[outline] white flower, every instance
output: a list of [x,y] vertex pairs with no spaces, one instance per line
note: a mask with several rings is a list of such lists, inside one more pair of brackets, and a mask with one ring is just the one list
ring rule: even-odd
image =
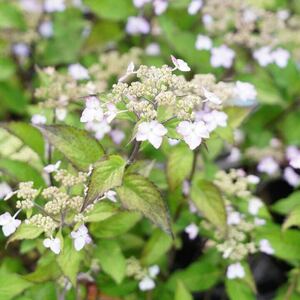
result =
[[220,67],[229,68],[232,66],[234,58],[235,58],[235,52],[231,49],[225,45],[221,45],[220,47],[212,48],[211,53],[211,57],[210,61],[212,66],[215,67]]
[[289,58],[290,58],[290,54],[287,50],[280,48],[277,49],[271,53],[271,54],[273,61],[278,67],[283,68],[287,66]]
[[253,184],[255,185],[259,183],[260,182],[260,178],[258,176],[254,175],[248,175],[247,178],[247,180],[249,184]]
[[284,170],[283,177],[291,186],[295,187],[299,186],[300,182],[300,175],[299,175],[290,167],[286,167]]
[[192,204],[191,200],[188,204],[189,204],[189,211],[193,214],[198,213],[198,210],[194,204],[193,202]]
[[249,200],[248,207],[248,212],[253,215],[257,215],[259,211],[259,210],[263,205],[261,200],[257,198],[252,198]]
[[46,124],[47,120],[45,116],[44,115],[36,114],[34,115],[33,115],[31,119],[31,123],[35,125],[44,124]]
[[241,220],[242,220],[242,216],[239,212],[235,211],[229,211],[227,214],[227,224],[230,225],[236,225],[240,224]]
[[78,63],[74,64],[72,64],[68,66],[68,72],[71,77],[76,80],[85,80],[89,79],[89,76],[88,71],[85,67]]
[[190,240],[193,240],[198,236],[199,230],[197,225],[193,223],[192,223],[186,227],[184,231],[187,233]]
[[238,162],[241,158],[241,152],[239,148],[235,147],[233,147],[232,149],[231,147],[230,153],[227,157],[226,160],[231,163],[233,163]]
[[58,161],[54,164],[50,164],[44,167],[44,171],[47,173],[50,173],[58,171],[58,170],[60,166],[61,162],[60,160]]
[[191,70],[187,63],[184,60],[175,58],[172,54],[171,57],[173,63],[175,67],[174,70],[178,69],[179,70],[183,72],[187,72]]
[[0,216],[0,226],[2,226],[2,229],[3,233],[6,237],[14,233],[19,225],[21,224],[21,221],[15,218],[17,214],[15,216],[11,216],[11,214],[7,212],[1,215]]
[[182,191],[185,196],[188,196],[190,192],[190,184],[188,180],[184,180],[182,186]]
[[234,140],[237,144],[241,144],[245,139],[245,135],[243,131],[239,129],[235,129],[237,130],[234,130]]
[[22,9],[28,12],[35,13],[40,13],[42,11],[42,7],[39,1],[33,0],[20,0],[20,5]]
[[278,164],[274,159],[273,157],[269,156],[264,158],[258,163],[257,170],[261,172],[267,173],[268,175],[272,175],[276,173],[279,169],[279,165]]
[[212,16],[208,14],[204,14],[202,18],[202,21],[205,27],[209,27],[209,24],[210,26],[213,22],[214,21]]
[[118,81],[121,82],[124,80],[130,75],[134,73],[135,66],[133,62],[130,62],[127,68],[126,73],[126,74],[121,77],[120,77]]
[[275,253],[275,252],[270,243],[267,239],[263,239],[259,241],[259,248],[261,252],[271,255]]
[[73,231],[71,232],[71,236],[74,241],[74,248],[77,250],[75,251],[80,251],[85,245],[91,243],[91,237],[89,236],[87,227],[85,225],[81,225],[78,229],[77,231]]
[[264,219],[258,218],[254,218],[254,224],[257,226],[264,226],[266,224],[266,220]]
[[148,272],[151,278],[155,278],[160,272],[160,269],[158,265],[153,265],[149,267]]
[[203,1],[201,0],[192,0],[189,5],[188,8],[188,12],[190,15],[194,15],[198,13],[197,12],[201,9],[203,5]]
[[6,197],[12,193],[12,190],[10,186],[5,182],[1,182],[0,185],[0,199],[5,198],[6,200]]
[[154,266],[149,267],[148,271],[148,275],[143,278],[139,283],[139,289],[142,291],[146,291],[151,290],[155,287],[155,283],[153,279],[159,274],[160,270],[159,266],[157,265],[152,265]]
[[235,97],[236,97],[239,99],[244,101],[249,100],[255,100],[257,96],[257,92],[254,85],[251,84],[246,82],[237,81],[234,88]]
[[218,127],[226,127],[227,125],[227,121],[228,117],[226,113],[215,110],[214,110],[209,113],[205,113],[202,117],[203,120],[206,124],[208,131],[211,132]]
[[226,275],[228,279],[243,278],[245,277],[245,271],[242,265],[238,262],[233,264],[232,264],[228,266]]
[[140,16],[134,17],[136,16],[132,16],[128,18],[126,26],[126,32],[131,35],[144,34],[148,34],[150,31],[150,25],[148,21],[144,18]]
[[144,277],[139,283],[139,289],[142,291],[146,291],[151,290],[155,287],[155,283],[153,279],[148,276]]
[[105,120],[108,122],[106,123],[111,123],[113,120],[117,115],[118,111],[115,105],[111,103],[107,103],[106,106],[106,110],[104,114]]
[[101,198],[104,199],[108,199],[113,202],[117,202],[117,197],[116,199],[117,193],[115,191],[111,190],[110,190],[106,192],[105,192],[103,197]]
[[47,248],[51,248],[49,249],[56,254],[59,254],[61,250],[61,246],[60,239],[58,238],[54,238],[50,237],[52,238],[47,238],[43,241],[43,245]]
[[181,134],[184,140],[188,145],[191,150],[193,150],[198,147],[201,143],[203,138],[208,138],[209,136],[209,132],[206,125],[203,121],[194,122],[185,121],[181,121],[183,122],[180,122],[176,129],[179,134]]
[[168,0],[154,0],[153,3],[154,11],[156,15],[160,15],[165,12],[168,6]]
[[300,169],[300,155],[298,156],[296,156],[291,159],[289,163],[290,165],[291,166],[296,169]]
[[253,56],[256,59],[260,66],[264,67],[273,62],[273,58],[271,54],[271,49],[269,46],[265,46],[265,47],[260,48],[254,51]]
[[146,47],[145,51],[147,55],[152,56],[158,56],[160,53],[160,48],[159,44],[155,43],[151,43]]
[[139,124],[136,136],[136,140],[139,141],[144,141],[148,140],[157,150],[159,148],[162,142],[163,138],[163,136],[167,134],[167,129],[161,124],[158,121],[155,120],[148,122],[143,122]]
[[290,15],[290,12],[287,10],[282,9],[282,10],[277,11],[277,17],[282,20],[284,21],[288,19]]
[[248,9],[244,11],[243,14],[243,21],[247,23],[250,23],[256,21],[257,17],[256,13],[252,10]]
[[216,95],[213,93],[208,91],[207,89],[203,88],[204,95],[206,99],[204,100],[207,101],[208,101],[214,104],[218,105],[222,103],[221,99]]
[[44,6],[44,10],[49,13],[56,12],[56,11],[59,12],[64,11],[66,7],[64,1],[65,0],[45,0]]
[[295,146],[288,146],[286,150],[286,156],[288,160],[296,159],[296,158],[300,157],[300,153],[299,149]]
[[118,129],[115,129],[110,132],[110,135],[114,143],[118,145],[121,144],[125,137],[125,133],[122,131]]
[[210,50],[212,48],[213,44],[211,39],[207,36],[199,34],[197,37],[195,45],[196,49],[201,50]]
[[281,141],[277,138],[272,138],[270,141],[270,146],[274,148],[280,148],[282,145]]
[[82,115],[80,121],[81,122],[85,123],[90,122],[97,121],[101,122],[103,120],[104,116],[104,114],[99,102],[99,101],[95,96],[91,96],[87,98],[86,103],[86,107],[82,113]]
[[86,10],[86,8],[83,3],[82,0],[73,0],[72,2],[73,6],[79,8],[83,10]]
[[12,50],[15,55],[22,58],[25,58],[29,56],[30,50],[29,46],[27,44],[23,43],[19,42],[21,43],[17,43],[12,46]]
[[48,38],[52,36],[53,34],[53,23],[50,21],[45,21],[41,23],[39,27],[39,32],[43,37]]
[[66,117],[67,113],[67,109],[63,108],[56,108],[55,111],[56,118],[60,121],[63,121]]
[[134,6],[138,8],[142,7],[147,3],[151,2],[151,0],[133,0],[133,2]]
[[180,140],[169,138],[168,137],[168,142],[170,146],[173,146],[177,145],[180,141]]
[[104,120],[100,122],[90,122],[86,124],[86,129],[94,132],[95,134],[96,139],[100,140],[103,139],[104,136],[111,131],[111,128],[109,124],[108,124],[106,120]]

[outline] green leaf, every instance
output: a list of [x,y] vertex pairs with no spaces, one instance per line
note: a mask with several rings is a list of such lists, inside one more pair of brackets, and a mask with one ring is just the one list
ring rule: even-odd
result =
[[52,280],[56,280],[61,274],[60,268],[59,267],[57,263],[54,259],[51,259],[50,261],[45,264],[40,264],[36,267],[35,271],[29,274],[23,276],[23,278],[31,282],[38,283],[40,283]]
[[76,284],[77,279],[77,275],[79,272],[80,268],[80,264],[83,258],[84,251],[83,250],[79,251],[76,251],[70,238],[66,238],[65,240],[64,238],[64,246],[62,251],[57,258],[57,262],[63,273],[71,282],[74,287]]
[[172,274],[167,283],[168,288],[171,290],[175,290],[177,282],[180,281],[184,284],[189,291],[194,292],[201,291],[209,289],[216,284],[221,277],[222,273],[218,265],[219,255],[215,252],[210,252],[201,256],[199,261],[193,263],[185,269],[183,270],[176,271]]
[[32,224],[28,224],[22,223],[17,229],[15,233],[9,238],[8,243],[10,243],[17,240],[31,239],[35,239],[43,233],[43,229],[40,228]]
[[234,129],[240,126],[242,123],[249,115],[251,111],[251,109],[249,108],[239,107],[235,106],[225,107],[224,111],[228,116],[228,125],[233,129]]
[[297,191],[293,193],[286,198],[281,199],[271,206],[271,208],[274,212],[285,215],[292,211],[292,209],[299,205],[300,203],[300,192],[298,191],[297,193]]
[[94,205],[93,209],[86,214],[86,221],[89,222],[97,222],[102,221],[112,216],[118,212],[118,208],[110,202],[108,201],[100,201]]
[[42,132],[52,145],[56,147],[74,166],[80,170],[87,170],[90,165],[94,163],[102,157],[104,153],[102,146],[98,142],[97,140],[92,137],[84,130],[78,129],[71,126],[63,125],[53,125],[49,126],[39,126]]
[[290,130],[295,128],[299,128],[300,124],[300,112],[296,109],[285,115],[287,116],[280,118],[280,121],[281,122],[277,123],[278,129],[283,138],[286,145],[300,145],[300,134],[299,130]]
[[95,223],[91,223],[90,230],[93,235],[94,236],[98,238],[110,238],[118,236],[123,234],[130,230],[141,218],[141,214],[133,212],[128,212],[124,211],[114,215],[111,217],[103,221]]
[[103,270],[115,280],[119,284],[121,283],[125,275],[126,266],[126,262],[125,258],[122,253],[121,249],[118,243],[114,240],[101,240],[97,248],[95,253],[95,257],[99,259],[100,264]]
[[178,281],[177,284],[175,295],[175,299],[173,300],[193,300],[193,298],[189,291],[188,291],[184,285],[181,281]]
[[0,80],[3,81],[10,78],[14,75],[16,69],[15,65],[12,60],[8,58],[4,58],[0,57],[0,69],[1,71],[0,76]]
[[20,10],[16,6],[11,3],[0,2],[0,28],[3,29],[8,29],[13,28],[20,29],[24,29],[25,25],[24,17],[23,16]]
[[130,210],[141,212],[144,215],[149,219],[155,224],[160,227],[168,233],[171,233],[169,218],[169,214],[165,203],[155,185],[151,182],[142,176],[137,174],[129,174],[124,177],[123,185],[117,188],[117,192],[124,207]]
[[193,152],[189,150],[187,146],[182,144],[173,148],[172,148],[168,157],[167,166],[167,177],[169,185],[171,190],[174,190],[183,183],[184,179],[186,179],[190,174],[192,169],[193,161],[193,156],[194,156]]
[[230,300],[254,300],[257,298],[256,297],[251,289],[246,283],[241,280],[237,279],[232,280],[226,279],[225,284],[228,297],[229,295]]
[[[36,284],[34,285],[26,291],[24,297],[15,299],[13,300],[52,300],[57,298],[57,294],[56,292],[57,286],[56,282],[44,282],[46,283]],[[68,300],[70,300],[69,298],[68,296]]]
[[68,9],[58,14],[54,14],[53,18],[53,22],[54,34],[52,38],[44,40],[40,40],[38,44],[38,52],[40,64],[46,65],[69,64],[78,61],[81,49],[84,43],[85,38],[82,33],[86,25],[86,23],[84,19],[81,11],[76,9]]
[[26,280],[22,279],[18,274],[10,273],[2,269],[0,269],[0,299],[7,300],[9,300],[21,293],[32,285],[31,283]]
[[96,0],[98,1],[90,0],[85,0],[85,4],[96,14],[100,17],[104,19],[115,20],[125,20],[130,16],[134,15],[135,11],[131,0],[121,0],[123,1],[115,0]]
[[124,35],[124,32],[119,24],[115,22],[106,20],[104,21],[99,21],[95,24],[93,26],[90,34],[85,44],[85,48],[89,51],[93,50],[94,51],[98,50],[98,51],[103,49],[108,43],[115,42],[119,41]]
[[177,119],[173,119],[168,121],[163,125],[168,129],[167,136],[170,138],[180,140],[182,139],[182,137],[176,130],[177,127],[180,122],[181,121]]
[[0,104],[2,108],[6,108],[10,111],[19,115],[23,115],[25,114],[27,109],[26,106],[27,100],[24,95],[23,91],[18,87],[9,83],[5,82],[0,82]]
[[45,184],[44,180],[40,174],[36,169],[32,167],[26,162],[14,160],[7,159],[3,158],[4,159],[0,159],[0,170],[7,175],[13,179],[18,182],[29,181],[33,181],[35,187],[41,187],[45,186]]
[[172,244],[172,239],[169,235],[157,229],[155,229],[151,237],[147,242],[144,247],[142,254],[141,261],[144,265],[151,265],[157,263],[158,260],[171,248]]
[[28,146],[39,155],[41,159],[43,159],[45,154],[45,150],[43,137],[39,130],[27,123],[21,122],[9,122],[11,123],[6,123],[3,125],[5,129],[9,131],[12,134],[19,138],[24,144]]
[[300,205],[299,205],[293,209],[290,213],[287,218],[284,222],[283,225],[283,229],[286,229],[293,226],[300,226]]
[[199,210],[210,222],[221,230],[225,230],[227,226],[226,217],[226,213],[224,201],[220,192],[216,186],[212,183],[208,181],[200,179],[195,178],[192,183],[191,194],[191,198],[195,205]]
[[88,185],[88,190],[87,195],[85,201],[89,203],[101,196],[107,191],[111,189],[121,185],[126,164],[125,160],[121,157],[116,155],[112,155],[107,159],[100,162],[96,163],[93,169]]
[[281,230],[280,226],[273,224],[265,224],[267,225],[257,228],[256,229],[255,238],[258,244],[261,239],[267,239],[270,243],[275,252],[273,256],[289,261],[300,260],[300,231],[296,230],[288,229],[284,231]]

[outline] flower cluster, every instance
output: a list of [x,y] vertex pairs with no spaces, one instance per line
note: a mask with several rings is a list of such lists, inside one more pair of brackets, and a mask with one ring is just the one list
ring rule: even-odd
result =
[[[262,226],[266,224],[266,219],[259,217],[260,211],[264,206],[262,200],[252,195],[251,189],[259,183],[259,178],[254,175],[247,175],[242,169],[236,170],[232,169],[227,173],[224,171],[218,171],[215,178],[214,182],[221,191],[225,200],[227,215],[227,228],[226,233],[217,230],[213,241],[208,242],[209,246],[215,246],[220,253],[221,251],[223,259],[228,259],[234,263],[229,266],[227,272],[228,279],[241,278],[245,276],[245,270],[240,262],[246,258],[250,254],[258,252],[262,252],[273,255],[274,251],[268,240],[261,240],[257,245],[253,239],[253,232],[257,226]],[[205,227],[212,229],[210,224],[204,223]]]
[[[134,48],[127,53],[122,55],[115,51],[111,51],[102,55],[98,62],[87,68],[78,63],[69,65],[67,73],[61,72],[51,67],[46,68],[38,71],[41,82],[41,85],[35,91],[35,97],[45,100],[40,102],[41,108],[48,108],[55,109],[56,118],[60,121],[64,120],[68,111],[72,110],[71,104],[79,104],[84,99],[90,95],[100,94],[106,91],[109,86],[108,84],[110,79],[115,77],[119,77],[124,71],[129,62],[133,61],[137,63],[139,62],[139,56],[141,52],[139,49]],[[32,118],[32,124],[45,124],[48,120],[42,115],[34,115]],[[118,64],[114,63],[118,60]]]
[[141,291],[146,291],[151,290],[155,287],[155,283],[154,279],[156,278],[160,271],[160,269],[158,265],[153,265],[148,268],[142,267],[140,263],[135,257],[130,257],[132,258],[127,259],[126,270],[126,274],[128,277],[132,277],[135,279],[139,281],[139,287]]
[[81,0],[47,0],[43,1],[39,0],[13,0],[12,3],[21,11],[24,22],[26,25],[26,30],[17,27],[12,24],[0,32],[0,38],[8,42],[4,44],[8,47],[1,47],[1,51],[7,52],[12,52],[13,55],[17,57],[20,62],[26,61],[32,53],[33,49],[32,45],[41,39],[49,39],[54,35],[54,31],[52,17],[53,13],[65,11],[68,7],[74,7],[80,10],[84,10],[85,8]]
[[[285,10],[280,10],[276,12],[270,11],[252,6],[240,0],[232,1],[226,1],[215,0],[205,2],[198,10],[201,8],[202,19],[205,29],[210,37],[200,34],[197,38],[196,43],[196,48],[200,50],[211,50],[211,64],[215,67],[222,66],[226,68],[231,66],[235,55],[234,51],[225,45],[233,45],[238,44],[253,50],[253,56],[261,66],[265,66],[271,63],[275,63],[282,68],[286,66],[290,57],[290,53],[286,50],[281,48],[281,45],[285,45],[292,42],[293,44],[297,43],[297,30],[300,20],[295,16],[290,16],[289,12]],[[222,36],[224,45],[218,47],[214,47],[211,38]]]
[[[136,71],[133,63],[129,64],[126,74],[121,78],[117,84],[113,85],[112,90],[105,99],[94,97],[89,97],[86,102],[86,108],[82,114],[81,121],[87,123],[87,128],[95,132],[96,138],[102,138],[104,134],[110,131],[109,123],[121,112],[128,111],[133,114],[138,122],[136,128],[135,137],[138,142],[149,141],[155,148],[159,148],[165,136],[169,135],[168,127],[176,122],[176,139],[183,139],[192,150],[199,146],[202,140],[209,138],[210,134],[218,127],[226,127],[228,117],[223,110],[224,106],[232,104],[235,98],[246,99],[253,99],[257,96],[254,87],[248,83],[238,82],[236,86],[232,84],[221,82],[217,83],[215,78],[212,74],[196,75],[189,81],[182,76],[173,74],[175,70],[186,72],[190,71],[190,67],[182,60],[172,56],[173,68],[165,65],[160,68],[142,65]],[[136,76],[137,80],[130,83],[125,83],[131,76]]]
[[299,148],[293,145],[288,146],[285,148],[280,140],[276,139],[272,139],[268,147],[262,148],[252,147],[248,148],[245,154],[249,159],[254,160],[257,164],[257,169],[260,173],[265,174],[273,178],[282,175],[285,180],[292,186],[295,187],[299,186],[300,182],[300,175],[298,174],[298,170],[300,167],[300,152]]
[[[43,230],[46,236],[46,238],[43,243],[45,247],[57,254],[61,252],[61,242],[59,237],[55,237],[58,229],[64,227],[68,228],[74,226],[74,230],[69,234],[74,241],[74,246],[77,251],[81,250],[85,245],[91,243],[91,239],[88,233],[87,227],[81,221],[77,223],[78,215],[83,215],[89,211],[92,207],[84,207],[84,198],[82,195],[84,191],[88,173],[80,172],[76,174],[72,174],[63,169],[55,171],[54,179],[59,183],[59,187],[55,186],[50,186],[40,190],[35,189],[32,182],[23,182],[19,184],[19,189],[9,194],[7,198],[15,195],[18,199],[15,206],[19,209],[13,217],[7,212],[0,216],[0,223],[6,237],[13,234],[22,222],[17,217],[21,210],[29,213],[27,218],[24,223],[33,225]],[[112,197],[111,192],[107,197]]]

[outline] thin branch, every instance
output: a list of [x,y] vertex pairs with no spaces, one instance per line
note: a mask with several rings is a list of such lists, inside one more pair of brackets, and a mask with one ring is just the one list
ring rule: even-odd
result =
[[135,161],[140,148],[141,142],[136,140],[135,139],[134,145],[127,161],[126,167],[128,167]]

